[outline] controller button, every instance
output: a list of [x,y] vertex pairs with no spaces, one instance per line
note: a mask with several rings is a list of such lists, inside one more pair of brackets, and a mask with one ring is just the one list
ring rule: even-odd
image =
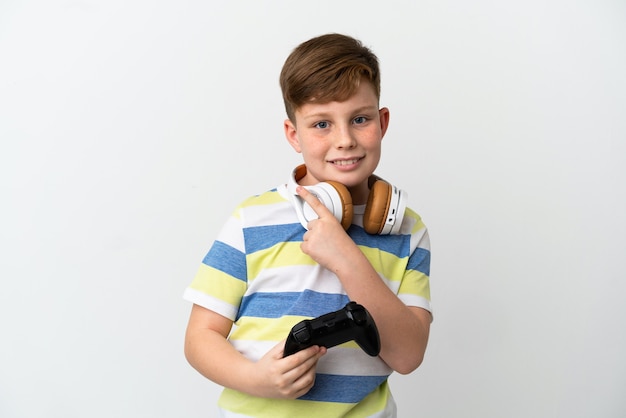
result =
[[299,330],[295,331],[293,335],[295,339],[298,343],[306,343],[310,341],[311,337],[309,332],[307,328],[306,327]]
[[352,313],[353,319],[356,324],[359,325],[365,324],[367,321],[367,316],[364,310],[353,310]]

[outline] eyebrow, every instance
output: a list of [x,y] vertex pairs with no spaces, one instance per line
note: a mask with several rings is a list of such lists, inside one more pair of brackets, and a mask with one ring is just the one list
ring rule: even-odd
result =
[[[324,119],[329,117],[332,112],[327,112],[321,111],[323,112],[319,112],[307,115],[302,115],[303,119],[307,120],[314,119]],[[366,105],[358,108],[350,113],[355,114],[366,112],[372,112],[372,111],[376,112],[379,110],[377,106],[370,105]]]

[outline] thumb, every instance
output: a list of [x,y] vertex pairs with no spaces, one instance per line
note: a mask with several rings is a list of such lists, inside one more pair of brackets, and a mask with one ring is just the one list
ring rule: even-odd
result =
[[278,359],[283,357],[284,349],[285,347],[286,339],[284,339],[281,341],[273,347],[269,351],[267,354],[274,358]]

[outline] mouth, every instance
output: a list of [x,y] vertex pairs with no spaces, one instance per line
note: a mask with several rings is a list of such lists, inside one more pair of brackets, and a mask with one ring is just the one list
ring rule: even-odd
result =
[[330,160],[329,163],[330,163],[337,166],[346,166],[355,164],[359,162],[363,157],[358,157],[356,158],[346,159]]

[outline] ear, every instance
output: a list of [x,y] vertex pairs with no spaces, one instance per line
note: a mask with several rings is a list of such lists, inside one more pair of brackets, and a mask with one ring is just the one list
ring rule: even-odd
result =
[[381,138],[384,137],[384,136],[389,125],[390,115],[389,109],[385,107],[384,107],[379,110],[379,116],[381,132]]
[[299,140],[297,134],[296,126],[294,124],[289,118],[284,121],[284,130],[285,136],[290,145],[293,147],[296,152],[301,153],[301,150]]

